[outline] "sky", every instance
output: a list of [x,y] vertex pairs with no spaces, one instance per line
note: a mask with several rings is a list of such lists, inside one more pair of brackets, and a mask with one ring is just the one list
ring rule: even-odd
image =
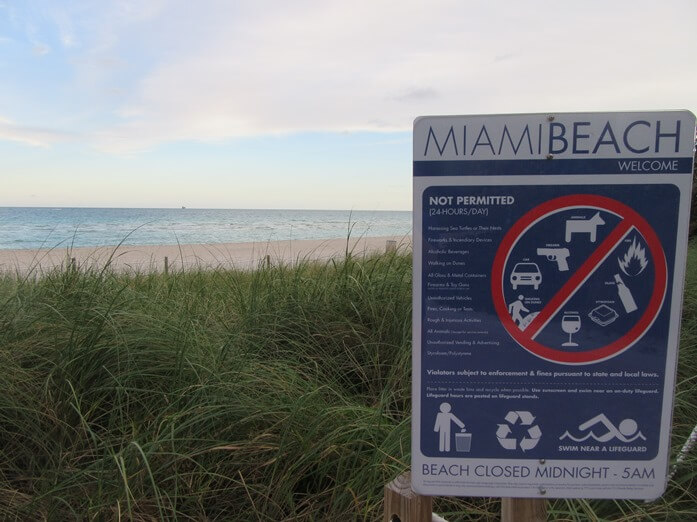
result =
[[64,1],[0,0],[0,206],[376,209],[403,210],[411,209],[411,131],[414,118],[421,115],[688,109],[697,113],[697,29],[697,4],[694,0],[568,1],[384,1],[136,0]]

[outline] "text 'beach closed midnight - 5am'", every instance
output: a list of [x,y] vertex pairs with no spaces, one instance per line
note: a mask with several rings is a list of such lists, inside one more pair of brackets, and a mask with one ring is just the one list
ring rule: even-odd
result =
[[689,111],[666,112],[424,117],[414,123],[414,290],[412,472],[413,488],[421,494],[526,497],[607,498],[657,498],[665,490],[691,194],[695,119]]

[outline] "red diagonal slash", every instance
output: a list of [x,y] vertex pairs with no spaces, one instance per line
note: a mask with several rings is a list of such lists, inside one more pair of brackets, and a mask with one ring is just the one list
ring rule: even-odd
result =
[[552,298],[523,332],[523,336],[533,340],[563,306],[592,274],[630,231],[635,226],[630,219],[623,219],[611,232],[597,248]]

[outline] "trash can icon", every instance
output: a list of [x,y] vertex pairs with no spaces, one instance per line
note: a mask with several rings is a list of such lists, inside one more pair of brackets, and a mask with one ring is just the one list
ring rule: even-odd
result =
[[470,452],[471,446],[472,434],[468,433],[455,433],[455,441],[456,451],[461,452]]

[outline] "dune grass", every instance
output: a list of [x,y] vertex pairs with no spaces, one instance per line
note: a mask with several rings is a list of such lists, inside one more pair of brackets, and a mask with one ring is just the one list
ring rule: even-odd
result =
[[[383,485],[408,467],[410,450],[411,258],[403,252],[362,259],[349,256],[339,262],[265,267],[253,272],[222,270],[129,274],[89,269],[60,269],[33,280],[7,276],[0,281],[0,519],[39,520],[93,519],[98,520],[380,520]],[[664,498],[655,502],[551,501],[550,517],[557,520],[689,520],[697,518],[697,450],[680,465]],[[697,249],[691,251],[676,402],[673,459],[697,420]],[[435,509],[449,520],[498,520],[500,507],[497,499],[436,499]]]

